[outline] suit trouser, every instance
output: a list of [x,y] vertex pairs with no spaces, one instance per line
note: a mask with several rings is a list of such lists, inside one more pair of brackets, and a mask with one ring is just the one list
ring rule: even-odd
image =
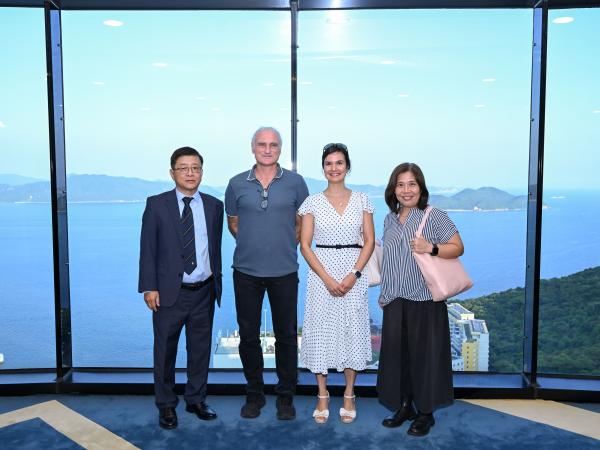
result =
[[275,388],[276,393],[293,395],[297,384],[297,306],[298,276],[297,271],[281,277],[254,277],[235,270],[233,275],[237,317],[240,335],[239,351],[247,383],[247,393],[262,393],[264,386],[263,373],[264,363],[260,339],[260,331],[262,311],[262,304],[265,292],[267,292],[271,309],[272,322],[276,340],[275,349],[276,370],[278,377],[278,383]]
[[168,307],[160,306],[157,312],[153,313],[154,345],[154,377],[155,401],[158,408],[175,407],[178,402],[178,398],[174,391],[175,385],[175,368],[178,343],[183,326],[185,326],[187,357],[187,375],[188,379],[185,387],[184,400],[189,404],[205,401],[207,387],[207,382],[212,336],[212,328],[215,302],[213,292],[214,287],[212,282],[196,291],[181,289],[178,297],[174,305]]

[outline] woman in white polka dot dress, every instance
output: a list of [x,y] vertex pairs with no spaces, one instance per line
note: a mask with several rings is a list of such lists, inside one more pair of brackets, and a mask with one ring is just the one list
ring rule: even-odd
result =
[[[319,389],[317,406],[313,413],[316,423],[325,423],[329,415],[329,395],[327,389],[327,378],[328,368],[344,372],[346,384],[340,416],[343,423],[351,423],[356,417],[354,398],[354,385],[357,371],[364,370],[368,361],[372,358],[367,290],[369,281],[361,273],[374,248],[373,206],[365,193],[352,191],[345,186],[345,178],[351,166],[347,148],[343,143],[327,144],[323,150],[322,165],[328,185],[325,191],[308,197],[300,207],[299,213],[302,217],[301,240],[301,251],[310,268],[308,277],[302,333],[301,360],[306,367],[315,373]],[[314,238],[316,245],[315,250],[311,246]]]

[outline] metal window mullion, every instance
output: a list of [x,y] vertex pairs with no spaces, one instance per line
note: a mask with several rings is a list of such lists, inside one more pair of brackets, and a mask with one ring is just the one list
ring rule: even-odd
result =
[[290,3],[291,25],[291,156],[292,170],[297,172],[297,143],[298,139],[297,134],[297,126],[298,122],[297,109],[297,54],[298,44],[297,40],[298,24],[298,0],[292,0]]
[[542,0],[533,9],[532,75],[531,80],[531,108],[529,162],[528,197],[527,220],[526,265],[523,358],[523,373],[531,386],[536,387],[537,380],[540,276],[543,187],[544,138],[545,124],[546,78],[547,48],[548,12],[548,0]]
[[51,192],[54,280],[55,307],[56,363],[57,382],[61,380],[70,373],[72,366],[71,314],[69,270],[66,171],[63,96],[62,46],[61,37],[61,12],[52,2],[46,1],[44,6],[45,16],[46,51],[50,162],[50,174]]

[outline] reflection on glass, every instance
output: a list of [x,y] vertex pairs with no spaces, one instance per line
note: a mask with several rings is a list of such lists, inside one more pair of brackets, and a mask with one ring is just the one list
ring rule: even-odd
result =
[[600,375],[600,329],[598,317],[600,311],[597,296],[600,285],[600,185],[597,173],[600,162],[598,151],[600,144],[600,88],[597,82],[597,75],[600,64],[597,59],[589,57],[600,44],[597,27],[600,16],[600,10],[583,9],[575,10],[552,11],[549,17],[546,121],[544,179],[544,203],[546,207],[543,212],[538,369],[541,373]]
[[31,368],[49,368],[55,366],[54,303],[51,214],[49,182],[48,133],[44,24],[43,9],[0,8],[0,49],[2,65],[0,72],[0,145],[2,160],[0,173],[0,282],[2,299],[0,303],[0,369]]
[[[69,226],[73,320],[73,361],[76,366],[152,367],[152,317],[137,291],[140,228],[145,197],[174,188],[169,176],[169,157],[177,147],[192,146],[204,157],[202,190],[221,199],[230,176],[252,167],[254,160],[250,146],[251,135],[260,126],[276,126],[283,134],[282,164],[289,167],[289,52],[289,14],[278,12],[104,12],[63,12],[63,30],[67,157],[69,178]],[[234,243],[225,226],[223,241],[224,289],[221,308],[215,309],[212,367],[241,366],[238,356],[227,345],[236,341],[237,326],[233,296],[231,265]],[[181,338],[177,363],[180,368],[186,365],[185,344]],[[272,324],[264,324],[266,337],[271,333]]]
[[[407,161],[418,163],[424,171],[432,195],[431,203],[448,211],[460,232],[466,249],[462,259],[476,286],[449,305],[454,370],[514,372],[521,370],[525,260],[527,173],[528,161],[532,11],[499,10],[477,11],[364,11],[301,12],[299,23],[299,172],[306,176],[311,193],[324,189],[319,152],[327,142],[345,142],[352,158],[352,171],[346,180],[357,190],[367,192],[375,204],[376,235],[381,238],[384,218],[388,211],[383,198],[383,190],[392,170],[397,164]],[[377,304],[378,288],[371,288],[369,293],[372,324],[373,369],[377,367],[382,313]]]

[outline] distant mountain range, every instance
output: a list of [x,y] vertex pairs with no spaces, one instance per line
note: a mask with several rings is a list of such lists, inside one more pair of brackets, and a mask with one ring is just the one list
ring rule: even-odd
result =
[[[147,197],[173,188],[173,181],[150,181],[138,178],[101,175],[81,175],[73,174],[67,176],[68,198],[70,202],[143,202]],[[491,186],[477,189],[465,189],[448,196],[436,194],[430,196],[430,203],[444,210],[506,210],[525,209],[527,204],[527,196],[515,196]],[[49,181],[38,180],[16,175],[0,175],[0,202],[49,202],[51,195]],[[350,189],[364,192],[373,197],[383,197],[385,186],[362,185],[349,184]],[[322,191],[326,186],[326,180],[305,179],[311,193]],[[213,187],[201,184],[200,191],[221,198],[224,194],[224,187]],[[429,192],[455,192],[456,189],[431,188]]]

